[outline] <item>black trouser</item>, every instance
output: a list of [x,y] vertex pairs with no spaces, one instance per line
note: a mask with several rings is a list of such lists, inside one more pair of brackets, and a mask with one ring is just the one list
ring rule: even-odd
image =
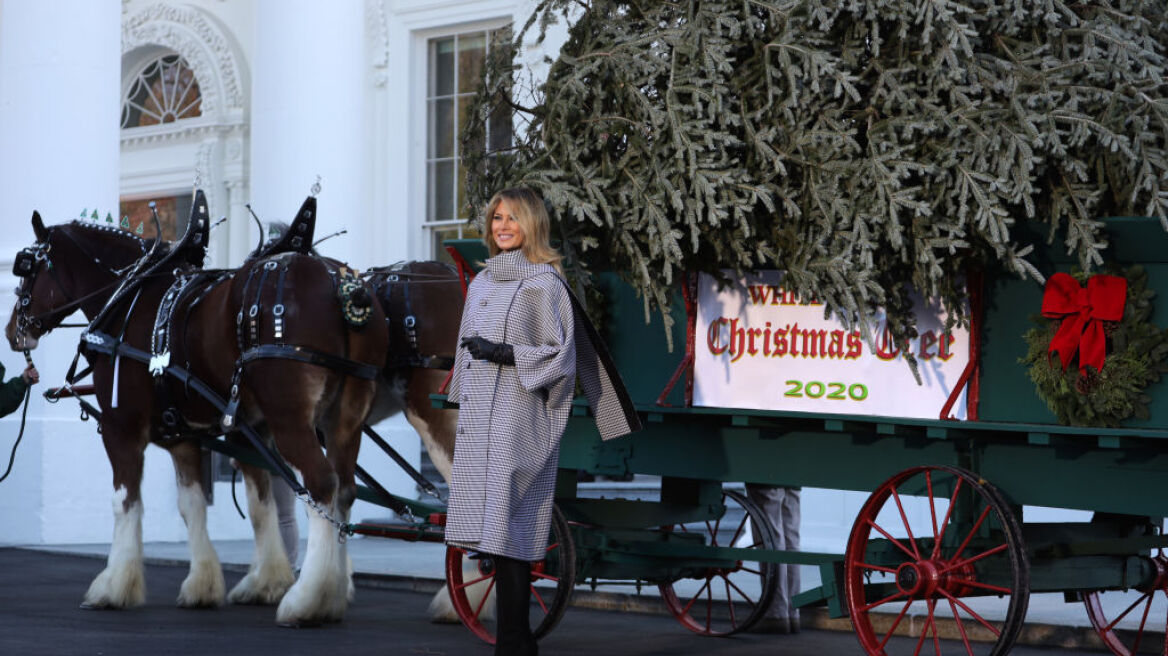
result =
[[531,591],[530,570],[530,562],[494,555],[496,573],[495,579],[497,626],[495,656],[537,656],[538,646],[530,627],[529,616]]

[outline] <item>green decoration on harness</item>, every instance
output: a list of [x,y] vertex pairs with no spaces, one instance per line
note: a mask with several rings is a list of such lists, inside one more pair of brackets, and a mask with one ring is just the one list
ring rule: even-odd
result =
[[143,235],[144,233],[144,225],[141,221],[135,229],[134,232],[137,235]]
[[107,212],[106,221],[108,222],[112,222],[112,214],[109,212]]
[[98,212],[95,208],[92,212],[90,218],[95,221],[99,220],[99,216]]
[[[1168,371],[1168,329],[1161,329],[1151,322],[1155,292],[1148,288],[1148,275],[1141,266],[1111,273],[1127,279],[1127,295],[1122,319],[1117,322],[1105,322],[1104,329],[1108,345],[1106,361],[1100,371],[1089,366],[1082,377],[1077,366],[1062,367],[1057,357],[1049,357],[1048,348],[1061,323],[1035,314],[1031,319],[1038,325],[1024,334],[1029,353],[1019,361],[1029,366],[1029,373],[1038,393],[1061,423],[1078,426],[1117,427],[1129,418],[1148,419],[1150,399],[1144,390]],[[1073,276],[1082,284],[1086,282],[1088,275],[1077,272]]]
[[129,221],[128,216],[123,216],[119,225],[120,228],[129,230],[131,226]]
[[361,328],[366,324],[372,312],[372,304],[371,297],[362,280],[357,276],[356,272],[346,267],[341,267],[337,289],[337,296],[342,308],[342,313],[347,324],[353,328]]
[[80,214],[80,219],[84,219],[88,218],[87,213],[88,215],[88,210],[84,208],[83,209]]

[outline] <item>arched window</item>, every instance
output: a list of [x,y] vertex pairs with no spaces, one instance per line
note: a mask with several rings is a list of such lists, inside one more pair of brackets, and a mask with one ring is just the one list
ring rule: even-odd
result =
[[186,61],[176,54],[170,54],[156,59],[142,69],[130,85],[123,101],[121,120],[121,129],[170,123],[182,119],[201,116],[201,96],[198,82]]

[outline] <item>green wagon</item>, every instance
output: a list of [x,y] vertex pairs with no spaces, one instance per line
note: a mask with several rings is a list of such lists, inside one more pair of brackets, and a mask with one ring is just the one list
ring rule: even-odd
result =
[[[817,566],[822,584],[795,597],[799,607],[825,606],[832,617],[849,617],[865,654],[1008,654],[1021,631],[1031,592],[1062,592],[1068,602],[1081,603],[1105,646],[1119,656],[1140,653],[1167,654],[1163,634],[1168,617],[1168,562],[1161,550],[1168,540],[1160,531],[1168,500],[1168,384],[1149,386],[1151,416],[1116,429],[1061,426],[1037,394],[1020,359],[1026,355],[1025,333],[1043,298],[1040,285],[987,274],[974,294],[981,299],[973,329],[970,420],[916,419],[687,406],[684,386],[674,386],[687,337],[684,303],[675,303],[674,353],[667,349],[659,318],[646,325],[640,299],[614,276],[601,276],[599,283],[610,302],[602,331],[646,426],[643,432],[602,443],[582,401],[576,407],[563,439],[553,528],[547,560],[536,568],[534,614],[540,635],[556,625],[575,584],[605,582],[656,586],[666,607],[690,630],[713,637],[745,630],[758,620],[774,592],[777,563]],[[759,509],[731,485],[743,482],[869,492],[846,542],[836,554],[778,550]],[[1114,259],[1121,265],[1139,264],[1148,272],[1148,287],[1161,294],[1150,323],[1168,328],[1168,235],[1152,218],[1107,219]],[[481,599],[494,571],[489,559],[450,547],[447,560],[448,582],[462,620],[482,638],[493,639]],[[576,481],[580,470],[605,475],[647,474],[660,477],[660,497],[654,500],[583,498]],[[1055,523],[1025,522],[1023,505],[1092,511],[1089,521]],[[440,540],[441,515],[435,514],[426,529],[363,531],[400,537]],[[1045,275],[1074,268],[1050,250],[1036,259]],[[481,243],[457,242],[453,245],[467,263],[483,260]]]

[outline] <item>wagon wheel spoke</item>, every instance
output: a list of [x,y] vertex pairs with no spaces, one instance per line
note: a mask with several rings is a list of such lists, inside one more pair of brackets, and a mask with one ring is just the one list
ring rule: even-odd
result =
[[936,622],[935,612],[936,608],[936,601],[931,599],[928,603],[928,621],[932,628],[933,641],[935,649],[936,656],[942,656],[939,640],[939,634]]
[[959,615],[958,609],[953,599],[947,599],[953,615],[955,623],[957,626],[967,653],[971,656],[973,655],[973,651],[969,641],[967,633],[964,624]]
[[957,562],[952,562],[940,570],[941,573],[946,573],[961,568],[995,554],[1003,552],[1009,547],[1004,543],[977,555]]
[[879,649],[882,650],[889,640],[894,634],[896,629],[911,606],[913,601],[910,597],[905,603],[902,609],[893,622],[884,638],[879,644]]
[[913,652],[913,656],[919,656],[923,647],[925,639],[928,633],[929,625],[928,619],[926,620],[921,627],[921,631]]
[[964,579],[960,582],[965,586],[988,590],[994,592],[1005,595],[1013,593],[1009,588],[985,583],[973,580]]
[[1148,617],[1154,598],[1154,594],[1149,596],[1148,602],[1145,604],[1144,611],[1141,618],[1140,624],[1133,642],[1132,653],[1139,653],[1139,646],[1144,633],[1144,631]]
[[1150,607],[1152,600],[1152,593],[1144,593],[1134,602],[1130,605],[1109,624],[1106,626],[1106,630],[1110,631],[1132,611],[1137,606],[1146,599]]
[[533,585],[531,587],[531,594],[536,600],[538,604],[545,614],[549,613],[548,612],[548,607],[538,589]]
[[707,591],[706,616],[706,628],[707,632],[712,631],[713,592],[712,591],[713,585],[708,585],[706,589]]
[[925,477],[926,481],[927,497],[932,525],[932,534],[934,541],[934,553],[930,556],[935,559],[937,548],[940,542],[939,529],[937,522],[935,503],[935,499],[933,489],[931,471],[925,471]]
[[903,552],[911,559],[916,560],[918,559],[917,555],[906,547],[898,540],[872,520],[867,520],[867,523],[873,528],[874,528],[882,535]]
[[[1163,656],[1168,656],[1168,620],[1166,620],[1165,631],[1165,635],[1163,649]],[[1168,592],[1166,592],[1166,597],[1168,597]]]
[[958,478],[954,487],[944,519],[942,521],[931,558],[938,558],[945,533],[949,525],[949,521],[952,515],[953,510],[957,504],[957,500],[964,479]]
[[858,563],[857,566],[863,569],[883,572],[893,574],[895,574],[897,570],[893,568],[886,567],[864,563]]
[[694,604],[701,595],[708,587],[710,584],[710,578],[707,578],[706,581],[690,601],[684,606],[683,612],[688,613]]
[[890,602],[902,597],[906,597],[906,593],[899,591],[895,593],[865,606],[860,609],[862,611],[867,611]]
[[985,520],[991,508],[987,505],[983,510],[977,521],[971,529],[965,539],[950,559],[952,561],[958,559],[964,551]]
[[730,581],[728,577],[722,577],[726,580],[727,588],[727,597],[730,598],[729,589],[732,588],[752,607],[756,605],[755,601],[737,585]]
[[493,575],[485,593],[474,611],[474,617],[477,618],[481,616],[481,612],[493,588],[495,581]]
[[[727,546],[732,547],[735,545],[744,528],[749,517],[748,515],[744,514],[742,519],[732,536]],[[758,544],[758,541],[755,542],[747,548],[756,548]]]
[[730,620],[731,626],[736,627],[737,625],[737,620],[735,615],[733,599],[730,593],[731,585],[728,577],[723,576],[725,587],[727,603],[730,616]]
[[911,525],[904,510],[900,497],[896,489],[892,488],[892,496],[895,501],[898,510],[902,521],[908,536],[908,541],[912,548],[912,556],[918,561],[922,559],[912,531]]
[[[456,586],[456,590],[462,590],[482,582],[489,579],[494,579],[492,578],[496,575],[492,572],[470,581],[464,582]],[[493,580],[491,584],[493,586]]]
[[938,590],[941,594],[957,605],[979,623],[996,635],[1001,635],[1000,630],[989,622],[979,614],[974,611],[966,604],[958,598],[943,590]]

